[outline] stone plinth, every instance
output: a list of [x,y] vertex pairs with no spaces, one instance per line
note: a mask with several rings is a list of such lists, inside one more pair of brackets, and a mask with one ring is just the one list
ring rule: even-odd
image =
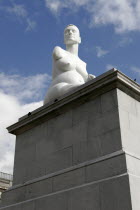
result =
[[25,116],[19,119],[17,123],[8,128],[9,132],[16,135],[16,145],[14,171],[13,187],[2,194],[2,206],[0,209],[11,210],[79,210],[139,210],[140,204],[139,198],[140,180],[140,136],[139,132],[140,118],[140,86],[117,70],[112,69],[93,80],[72,91],[60,98],[55,102],[50,103],[32,112],[30,116]]

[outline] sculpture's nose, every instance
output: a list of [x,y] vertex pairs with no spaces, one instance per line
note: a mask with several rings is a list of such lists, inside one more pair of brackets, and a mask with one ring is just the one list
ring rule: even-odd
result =
[[72,30],[69,30],[69,34],[72,34]]

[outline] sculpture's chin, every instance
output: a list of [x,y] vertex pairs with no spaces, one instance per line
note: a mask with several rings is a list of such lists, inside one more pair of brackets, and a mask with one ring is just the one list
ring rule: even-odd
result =
[[65,40],[65,44],[67,45],[72,44],[79,44],[79,41],[78,41],[73,38],[68,38],[70,39]]

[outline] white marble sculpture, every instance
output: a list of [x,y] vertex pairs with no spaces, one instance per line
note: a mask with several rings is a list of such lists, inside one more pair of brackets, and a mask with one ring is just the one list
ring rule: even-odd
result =
[[74,25],[69,25],[65,28],[64,33],[64,42],[66,45],[66,50],[65,50],[58,46],[55,47],[53,51],[53,64],[52,77],[52,81],[51,85],[48,90],[44,101],[44,104],[48,103],[48,102],[57,100],[58,98],[76,87],[80,86],[81,85],[94,78],[95,78],[95,76],[87,73],[86,68],[86,63],[79,58],[78,55],[78,49],[80,42],[81,44],[81,39],[79,29]]

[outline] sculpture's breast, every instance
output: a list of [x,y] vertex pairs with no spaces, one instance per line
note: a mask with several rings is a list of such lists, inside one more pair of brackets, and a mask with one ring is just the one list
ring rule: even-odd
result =
[[68,84],[78,85],[85,84],[84,79],[81,74],[77,71],[77,65],[78,67],[78,68],[82,68],[81,63],[79,63],[79,59],[74,56],[73,57],[70,53],[66,52],[65,53],[62,51],[63,53],[61,58],[57,60],[54,60],[53,71],[53,80],[52,85],[55,85],[59,83],[59,84],[64,82]]
[[74,59],[69,56],[65,56],[60,59],[56,61],[55,60],[55,65],[58,70],[61,71],[68,71],[76,69],[76,63],[75,59]]

